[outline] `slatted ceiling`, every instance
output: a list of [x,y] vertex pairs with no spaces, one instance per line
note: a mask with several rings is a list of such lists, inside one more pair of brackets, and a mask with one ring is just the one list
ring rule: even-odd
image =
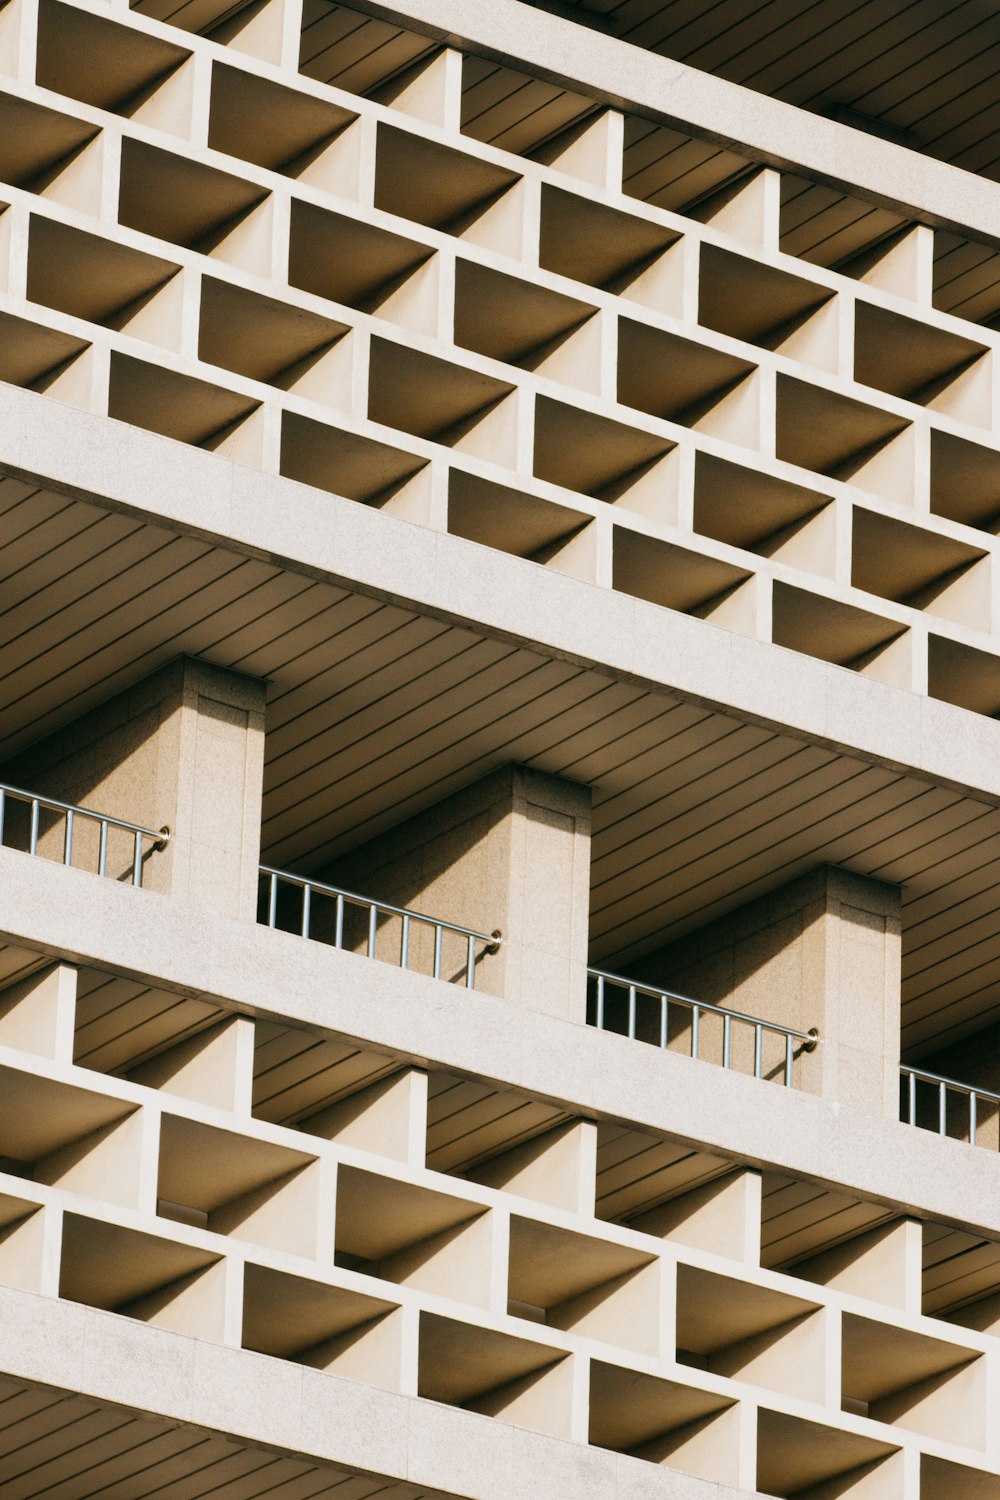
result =
[[404,30],[394,24],[363,15],[325,0],[307,0],[303,9],[300,71],[308,76],[357,94],[366,94],[406,68],[437,50],[437,45],[425,37]]
[[666,1140],[608,1122],[602,1122],[598,1129],[596,1207],[597,1217],[608,1220],[626,1220],[733,1169],[731,1162],[692,1149],[678,1142]]
[[829,1191],[817,1184],[797,1181],[779,1174],[764,1172],[762,1182],[762,1210],[761,1261],[768,1268],[786,1267],[840,1244],[894,1217],[893,1213],[882,1206]]
[[398,1062],[383,1055],[366,1051],[349,1043],[320,1038],[302,1030],[273,1023],[257,1022],[253,1090],[253,1110],[257,1117],[280,1123],[296,1123],[341,1098],[398,1069]]
[[937,1314],[958,1309],[1000,1290],[1000,1244],[979,1239],[959,1231],[928,1223],[924,1228],[923,1267],[923,1311],[927,1314]]
[[935,235],[934,282],[934,306],[972,321],[989,322],[1000,313],[1000,253],[994,248],[939,230]]
[[208,1027],[225,1013],[221,1008],[190,997],[155,989],[129,980],[84,967],[78,970],[74,1061],[79,1065],[104,1072],[122,1072]]
[[570,1116],[555,1106],[511,1091],[498,1091],[478,1081],[466,1080],[444,1073],[430,1073],[428,1087],[427,1166],[438,1171],[460,1173],[539,1135],[568,1120]]
[[634,117],[626,117],[623,165],[623,191],[628,195],[666,209],[679,210],[751,169],[745,158],[665,127]]
[[527,154],[597,111],[594,101],[554,85],[476,57],[468,57],[463,70],[461,128],[466,135],[518,154]]
[[783,251],[824,267],[838,267],[864,251],[880,243],[904,226],[905,221],[897,215],[822,185],[785,175],[782,179],[780,246]]
[[8,944],[0,944],[0,993],[37,970],[46,966],[52,961],[48,957]]

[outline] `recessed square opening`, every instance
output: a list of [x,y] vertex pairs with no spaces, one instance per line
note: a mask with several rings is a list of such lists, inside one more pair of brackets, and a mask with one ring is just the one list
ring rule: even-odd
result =
[[161,1216],[298,1255],[316,1255],[318,1192],[316,1158],[311,1154],[202,1124],[183,1117],[165,1114],[161,1122],[157,1211]]
[[438,44],[424,35],[406,30],[393,22],[361,14],[331,0],[310,0],[303,11],[299,69],[304,75],[357,95],[370,95],[401,73],[438,50]]
[[613,585],[616,589],[675,610],[709,618],[718,606],[752,575],[749,570],[622,527],[616,527],[614,535]]
[[577,332],[596,314],[594,307],[563,294],[459,258],[456,269],[454,342],[483,355],[596,392],[600,381],[600,338],[583,341]]
[[245,1267],[242,1347],[391,1390],[399,1390],[402,1358],[401,1319],[398,1304],[326,1283],[295,1276],[250,1263]]
[[242,375],[332,405],[346,405],[350,398],[350,352],[334,348],[348,331],[348,325],[205,276],[202,285],[199,358]]
[[432,1170],[468,1175],[475,1180],[492,1180],[480,1175],[478,1167],[487,1171],[489,1162],[532,1140],[566,1120],[565,1114],[550,1104],[510,1090],[498,1090],[491,1085],[441,1072],[429,1074],[426,1162]]
[[90,346],[88,341],[22,318],[0,312],[0,381],[33,390],[58,394],[52,387]]
[[964,420],[988,426],[991,419],[992,393],[991,366],[985,346],[958,334],[907,318],[866,302],[857,303],[855,318],[855,378],[861,383]]
[[418,1389],[419,1396],[491,1416],[553,1436],[569,1438],[572,1400],[571,1362],[562,1351],[540,1343],[426,1313],[420,1313]]
[[852,582],[853,586],[987,633],[991,627],[992,592],[989,560],[982,549],[855,505],[853,511]]
[[665,254],[682,239],[679,232],[544,183],[541,188],[540,261],[542,268],[679,316],[680,294],[679,278],[666,272],[668,259],[679,266],[679,262]]
[[165,368],[147,363],[112,351],[108,411],[110,417],[193,445],[214,447],[259,407],[258,400]]
[[922,1453],[920,1460],[920,1500],[1000,1500],[1000,1476]]
[[6,1175],[94,1195],[106,1201],[133,1206],[138,1204],[142,1119],[134,1104],[17,1069],[4,1068],[0,1070],[0,1168]]
[[679,1263],[677,1270],[677,1359],[681,1363],[806,1400],[824,1401],[824,1317],[818,1303]]
[[255,1022],[253,1093],[253,1116],[273,1123],[309,1129],[309,1118],[374,1083],[397,1068],[392,1059],[362,1050],[352,1044],[318,1036],[306,1028],[259,1020]]
[[694,530],[716,540],[817,573],[832,576],[835,563],[835,519],[831,496],[754,469],[749,469],[701,451],[695,457],[694,510]]
[[132,1068],[191,1037],[225,1015],[221,1008],[179,993],[157,989],[138,982],[92,968],[78,969],[73,1060],[77,1065],[105,1073],[125,1074]]
[[900,686],[909,686],[908,633],[900,622],[880,616],[847,604],[775,581],[773,593],[773,614],[772,637],[774,643]]
[[995,534],[1000,533],[1000,453],[937,429],[931,429],[931,511],[938,515]]
[[492,60],[468,54],[462,58],[461,130],[463,134],[506,151],[530,157],[543,145],[594,114],[594,101],[561,86],[501,65]]
[[226,172],[127,137],[122,144],[121,183],[119,218],[122,225],[185,247],[207,252],[224,249],[222,242],[268,197],[267,189]]
[[861,1411],[875,1420],[969,1447],[983,1448],[986,1440],[986,1362],[968,1349],[845,1312],[842,1327],[842,1390],[845,1409]]
[[32,102],[4,94],[0,98],[0,179],[13,186],[43,194],[79,157],[86,147],[100,136],[100,129],[89,121],[80,120]]
[[520,180],[518,173],[398,128],[382,124],[378,126],[375,183],[375,207],[445,232],[460,235],[496,203],[498,199]]
[[510,1225],[508,1314],[651,1355],[660,1353],[660,1267],[653,1255],[515,1215]]
[[947,231],[936,230],[934,236],[933,307],[969,321],[990,324],[1000,313],[1000,252],[994,247]]
[[337,1172],[336,1264],[398,1285],[416,1288],[482,1307],[489,1307],[492,1254],[492,1229],[490,1215],[483,1205],[411,1183],[342,1165]]
[[535,422],[534,472],[540,479],[670,523],[676,518],[677,492],[676,446],[670,440],[541,395],[536,399]]
[[905,226],[905,221],[897,214],[813,181],[783,172],[781,185],[780,249],[812,263],[853,275],[852,263],[870,253]]
[[36,81],[39,86],[110,112],[131,116],[191,55],[189,49],[56,0],[42,0],[39,7]]
[[830,1495],[849,1497],[856,1494],[859,1500],[904,1500],[903,1478],[898,1449],[891,1444],[844,1429],[840,1429],[763,1409],[758,1414],[757,1451],[757,1489],[769,1495],[807,1500],[821,1500]]
[[378,508],[406,509],[414,478],[424,474],[428,460],[346,429],[336,428],[287,411],[282,420],[280,472],[287,477]]
[[992,654],[931,633],[929,640],[928,692],[931,697],[992,717],[1000,717],[1000,658]]
[[[989,1333],[1000,1331],[1000,1244],[941,1224],[926,1222],[922,1226],[922,1312],[948,1323]],[[985,1123],[996,1141],[997,1112],[993,1110]]]
[[395,343],[373,337],[371,344],[368,413],[370,420],[468,452],[505,466],[510,462],[515,433],[512,428],[513,408],[501,405],[515,387],[496,378]]
[[60,1297],[118,1313],[168,1330],[223,1342],[225,1266],[217,1252],[69,1213],[64,1216],[59,1291]]
[[452,470],[449,481],[448,516],[448,533],[564,571],[593,580],[596,570],[596,550],[592,538],[586,538],[583,533],[593,522],[590,516],[529,494],[490,482],[459,470]]
[[594,1360],[591,1364],[589,1443],[664,1465],[702,1479],[736,1487],[739,1479],[739,1410],[735,1403],[716,1393]]
[[[804,326],[834,295],[828,288],[711,244],[702,244],[699,289],[699,323],[721,333],[770,349],[781,349],[792,341],[794,336],[803,334]],[[829,365],[836,351],[834,342],[832,349],[823,351],[826,357],[809,361]],[[790,351],[802,358],[802,351]]]
[[596,1214],[599,1219],[627,1222],[675,1196],[695,1189],[731,1169],[731,1163],[708,1154],[693,1151],[682,1143],[603,1122],[598,1128],[596,1194]]
[[27,273],[27,293],[29,300],[104,326],[125,330],[136,316],[180,269],[175,263],[34,214],[30,221]]
[[415,331],[432,333],[436,327],[437,303],[436,261],[431,247],[371,225],[317,207],[312,204],[293,200],[291,210],[289,284],[318,296],[401,323]]
[[759,446],[759,414],[755,384],[748,379],[757,368],[750,362],[659,329],[622,318],[619,323],[618,401],[627,406],[751,447]]
[[747,175],[756,168],[746,158],[706,141],[638,116],[626,115],[624,124],[623,193],[667,210],[684,212],[717,192],[727,184]]
[[819,1285],[830,1286],[892,1306],[903,1307],[908,1301],[910,1264],[906,1225],[881,1206],[782,1174],[762,1173],[761,1216],[761,1264]]
[[[208,134],[209,147],[287,176],[312,181],[324,158],[342,132],[357,119],[357,114],[329,100],[322,99],[218,62],[213,65]],[[321,185],[334,189],[337,183],[331,162],[330,178]],[[345,173],[344,187],[348,189],[349,179]]]
[[913,457],[910,441],[900,442],[901,435],[910,436],[906,419],[826,389],[799,381],[779,373],[777,380],[776,456],[780,459],[828,476],[850,482],[894,500],[909,502],[913,488]]

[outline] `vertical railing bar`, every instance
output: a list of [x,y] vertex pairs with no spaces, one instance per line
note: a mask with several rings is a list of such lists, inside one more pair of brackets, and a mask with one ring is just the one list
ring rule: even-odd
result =
[[408,968],[409,932],[409,928],[410,920],[409,915],[404,915],[402,919],[400,965],[403,969]]
[[106,819],[101,818],[100,825],[99,857],[98,872],[102,877],[106,874],[109,826]]
[[628,1037],[635,1040],[636,1032],[636,985],[630,984],[628,992]]
[[699,1055],[700,1008],[697,1004],[692,1007],[692,1026],[691,1055],[693,1059],[697,1059]]
[[604,1029],[605,1023],[605,980],[603,974],[599,974],[597,980],[597,994],[596,1001],[597,1011],[596,1022],[598,1029]]
[[273,874],[270,877],[269,904],[268,924],[271,929],[276,927],[278,883],[278,877]]
[[309,883],[304,883],[303,888],[301,934],[303,938],[308,938],[309,934],[311,914],[311,902],[312,888]]
[[946,1085],[942,1080],[938,1087],[939,1098],[938,1109],[938,1133],[944,1137],[947,1133],[947,1108]]
[[723,1028],[723,1067],[727,1069],[730,1067],[731,1055],[731,1017],[728,1013],[724,1015]]
[[763,1060],[763,1026],[758,1022],[755,1027],[754,1077],[758,1079],[762,1078]]
[[917,1081],[914,1073],[910,1071],[909,1076],[909,1122],[911,1126],[916,1125],[916,1105]]
[[433,976],[436,979],[440,979],[441,975],[442,961],[443,929],[440,924],[434,924],[434,943]]
[[473,990],[475,982],[475,939],[474,935],[470,933],[467,939],[466,989]]
[[977,1116],[977,1107],[978,1099],[976,1091],[974,1089],[969,1092],[969,1140],[970,1144],[976,1144],[977,1128],[978,1123]]
[[793,1082],[794,1052],[794,1044],[792,1035],[786,1032],[785,1061],[785,1087],[791,1087]]
[[0,845],[2,845],[3,839],[4,820],[6,807],[6,795],[4,790],[0,787]]
[[660,998],[661,1002],[660,1027],[660,1047],[665,1050],[667,1048],[668,1036],[668,1002],[666,994],[661,994]]
[[40,805],[38,799],[34,797],[31,804],[31,810],[29,844],[29,853],[33,855],[37,854],[37,847],[39,831],[39,823]]
[[[134,835],[132,881],[134,888],[140,888],[142,879],[142,833],[137,830]],[[68,821],[67,834],[67,844],[71,849],[71,829]]]
[[378,909],[376,903],[371,903],[369,907],[368,937],[367,956],[374,959],[375,953],[375,945],[377,929],[377,925]]
[[341,948],[343,944],[343,930],[344,924],[345,904],[343,896],[338,894],[336,898],[335,933],[334,944],[336,948]]
[[[74,829],[74,814],[71,809],[66,815],[66,824],[64,842],[64,853],[63,860],[65,866],[72,866],[73,831]],[[136,837],[140,837],[137,833]]]

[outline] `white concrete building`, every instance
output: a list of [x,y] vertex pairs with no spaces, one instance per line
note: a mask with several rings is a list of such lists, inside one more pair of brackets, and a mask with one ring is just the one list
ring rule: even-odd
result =
[[990,4],[829,0],[353,0],[4,0],[0,22],[0,1491],[1,1500],[731,1500],[743,1493],[820,1500],[1000,1500],[1000,103],[1000,18]]

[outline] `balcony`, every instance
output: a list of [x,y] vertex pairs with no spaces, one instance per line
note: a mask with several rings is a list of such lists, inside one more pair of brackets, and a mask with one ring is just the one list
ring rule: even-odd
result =
[[156,831],[111,815],[0,783],[0,845],[32,855],[57,860],[65,866],[84,869],[141,889],[145,863],[155,853],[165,849],[171,836],[168,826]]
[[917,1068],[905,1065],[901,1069],[901,1119],[910,1125],[933,1131],[945,1138],[995,1149],[1000,1148],[1000,1093]]
[[503,940],[499,929],[487,934],[407,908],[379,901],[340,888],[262,865],[258,921],[268,926],[356,953],[474,989],[477,966],[484,957],[497,953]]

